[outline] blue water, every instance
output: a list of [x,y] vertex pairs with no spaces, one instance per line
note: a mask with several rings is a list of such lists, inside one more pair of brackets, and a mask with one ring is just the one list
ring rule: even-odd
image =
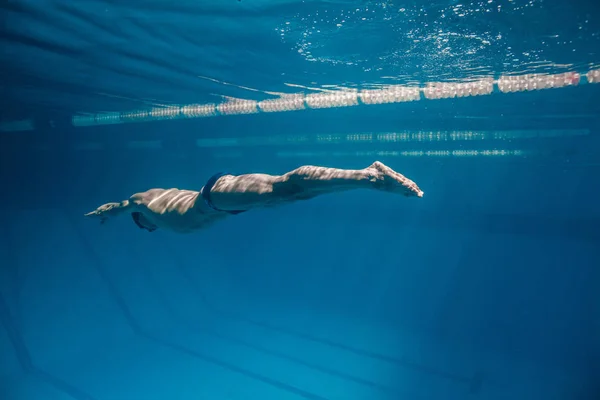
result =
[[[433,2],[363,1],[141,1],[126,5],[111,0],[11,0],[0,5],[0,186],[0,400],[88,400],[221,399],[294,400],[499,399],[590,400],[600,398],[600,230],[598,175],[600,171],[600,85],[587,82],[583,74],[600,66],[600,11],[594,2],[529,1]],[[281,174],[305,164],[360,169],[378,159],[416,181],[426,194],[421,200],[371,191],[345,192],[269,210],[252,210],[190,235],[141,231],[126,217],[102,226],[82,217],[97,206],[154,187],[200,188],[214,172]],[[534,73],[560,73],[569,71],[582,73],[581,85],[565,88],[408,103],[82,127],[72,126],[72,116],[239,99],[264,100],[286,93],[313,93],[326,89],[377,87],[386,84],[419,85]],[[367,138],[402,132],[426,139],[384,142]],[[9,129],[11,121],[29,121],[27,129]],[[323,143],[322,137],[340,137],[339,143]],[[436,140],[456,133],[460,140]]]

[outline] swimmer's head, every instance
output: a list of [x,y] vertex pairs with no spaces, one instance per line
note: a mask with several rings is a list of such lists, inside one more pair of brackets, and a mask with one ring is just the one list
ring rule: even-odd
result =
[[134,212],[132,213],[131,213],[133,221],[140,229],[144,229],[150,232],[152,232],[157,229],[157,227],[148,221],[141,212]]

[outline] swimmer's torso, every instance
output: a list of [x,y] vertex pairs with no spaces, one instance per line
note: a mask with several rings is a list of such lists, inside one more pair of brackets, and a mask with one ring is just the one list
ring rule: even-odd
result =
[[208,225],[224,217],[228,214],[215,211],[206,206],[198,191],[184,190],[173,188],[171,189],[151,189],[145,192],[137,193],[130,197],[130,204],[134,206],[136,210],[140,212],[152,223],[158,227],[184,233],[190,232],[199,229],[204,228]]

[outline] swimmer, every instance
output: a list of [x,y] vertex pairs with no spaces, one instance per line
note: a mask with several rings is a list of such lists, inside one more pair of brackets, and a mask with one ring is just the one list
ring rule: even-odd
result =
[[132,195],[129,199],[121,202],[105,204],[84,216],[97,219],[102,223],[121,214],[130,214],[137,227],[151,232],[160,228],[182,233],[186,233],[205,228],[226,217],[262,207],[272,207],[297,201],[310,199],[322,194],[333,193],[356,189],[372,189],[399,194],[409,197],[422,197],[423,193],[414,182],[380,162],[376,161],[367,168],[360,170],[353,170],[330,168],[315,166],[304,166],[280,176],[261,174],[232,175],[228,174],[217,174],[210,178],[200,191],[174,189],[153,189]]

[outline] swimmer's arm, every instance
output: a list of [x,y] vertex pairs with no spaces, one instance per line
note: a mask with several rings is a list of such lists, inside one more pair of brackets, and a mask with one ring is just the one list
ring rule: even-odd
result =
[[[83,215],[89,217],[99,218],[101,223],[105,223],[109,218],[113,218],[126,212],[130,213],[136,211],[141,211],[159,214],[164,213],[164,208],[163,204],[170,198],[164,195],[167,190],[157,188],[134,194],[128,199],[120,202],[113,202],[102,205],[95,210]],[[164,201],[154,201],[164,199]],[[163,209],[156,209],[162,207]]]
[[130,200],[123,200],[125,201],[107,203],[88,213],[84,214],[84,216],[89,217],[99,218],[101,223],[105,223],[109,218],[113,218],[125,212],[129,211],[131,212],[134,205]]

